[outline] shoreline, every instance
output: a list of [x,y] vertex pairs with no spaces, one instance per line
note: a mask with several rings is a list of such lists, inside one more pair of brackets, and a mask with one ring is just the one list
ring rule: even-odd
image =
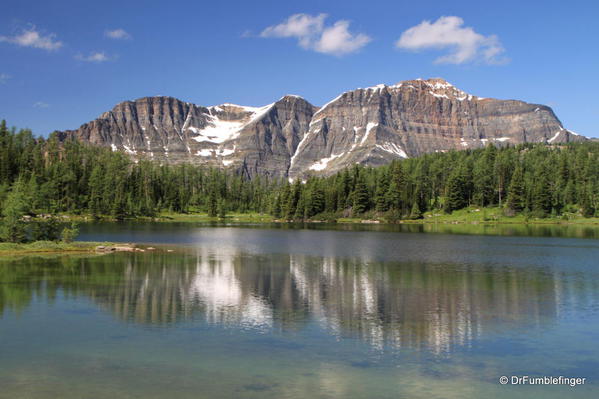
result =
[[[140,252],[175,252],[172,248],[158,248],[150,244],[138,243],[110,242],[82,241],[74,241],[69,243],[50,241],[37,241],[28,243],[12,243],[0,242],[0,258],[17,255],[62,255],[66,254],[83,255],[103,255],[112,253],[123,252],[137,253]],[[161,247],[165,245],[158,245]]]
[[[158,220],[141,218],[123,220],[123,222],[150,222],[161,223],[165,222],[198,223],[214,224],[215,228],[220,224],[234,223],[260,225],[266,226],[271,225],[288,226],[315,225],[320,225],[341,226],[402,226],[427,226],[429,229],[437,227],[445,229],[453,226],[460,229],[453,231],[454,234],[487,235],[483,230],[464,231],[463,228],[476,227],[480,228],[493,227],[551,227],[594,228],[599,229],[599,220],[591,220],[587,222],[569,221],[551,219],[545,220],[513,221],[491,221],[437,220],[432,218],[416,220],[402,220],[395,223],[389,223],[378,220],[350,218],[338,220],[334,222],[322,220],[295,221],[271,220],[258,220],[251,218],[241,218],[229,217],[225,219],[209,218],[202,215],[172,215],[167,218],[164,217]],[[19,255],[86,254],[102,255],[117,252],[138,252],[155,251],[159,252],[163,250],[152,245],[159,247],[166,244],[119,242],[77,241],[69,243],[58,241],[37,241],[28,243],[16,243],[0,242],[0,257]],[[100,219],[99,222],[117,222],[109,219]],[[430,229],[430,233],[442,232]],[[597,238],[597,234],[593,234],[591,238]],[[166,252],[173,252],[173,249],[167,249]]]
[[204,214],[169,214],[153,217],[143,217],[127,218],[119,220],[109,217],[94,218],[87,216],[65,216],[66,220],[85,223],[94,222],[151,222],[160,223],[169,222],[192,223],[223,223],[232,222],[266,224],[347,224],[414,225],[519,225],[523,226],[532,225],[577,226],[599,226],[599,218],[577,218],[564,220],[560,218],[536,218],[526,220],[522,217],[510,218],[506,217],[490,220],[465,219],[460,217],[452,217],[452,215],[432,216],[419,219],[404,219],[393,222],[388,221],[383,218],[340,218],[332,220],[319,219],[301,220],[288,220],[276,219],[266,215],[259,216],[239,214],[228,216],[224,218],[210,217]]
[[76,241],[69,243],[50,241],[36,241],[28,243],[10,243],[4,242],[0,243],[0,256],[7,256],[23,254],[25,255],[38,254],[65,254],[69,253],[78,254],[88,254],[93,253],[100,254],[113,252],[111,251],[99,250],[100,247],[109,248],[120,248],[115,251],[135,251],[136,245],[132,244],[85,241]]

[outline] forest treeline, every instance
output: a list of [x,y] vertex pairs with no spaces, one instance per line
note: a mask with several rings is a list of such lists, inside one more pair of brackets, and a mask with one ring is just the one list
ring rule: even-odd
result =
[[[7,226],[28,217],[66,213],[121,219],[130,217],[153,216],[165,211],[178,213],[206,212],[211,216],[223,216],[228,212],[253,212],[269,214],[276,218],[285,220],[334,219],[343,216],[371,218],[382,217],[389,221],[405,218],[420,218],[424,212],[435,210],[450,212],[470,206],[501,206],[507,215],[525,213],[535,217],[556,216],[565,212],[580,213],[586,217],[595,216],[599,207],[599,143],[591,142],[560,145],[528,144],[498,148],[492,145],[482,149],[428,154],[415,158],[395,161],[385,166],[373,168],[356,165],[329,177],[309,177],[304,181],[270,180],[260,177],[250,180],[241,175],[206,167],[187,164],[163,165],[147,160],[134,161],[123,153],[74,141],[59,142],[53,134],[47,139],[34,137],[31,130],[10,128],[2,121],[0,125],[0,204],[2,211],[2,239],[15,240]],[[22,232],[22,225],[16,239],[31,232]]]

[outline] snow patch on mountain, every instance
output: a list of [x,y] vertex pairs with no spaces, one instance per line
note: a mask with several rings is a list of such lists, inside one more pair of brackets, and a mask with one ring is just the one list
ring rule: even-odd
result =
[[[192,139],[198,142],[207,142],[219,144],[238,138],[240,132],[245,126],[258,120],[266,114],[272,107],[275,103],[262,107],[252,107],[225,103],[219,106],[208,107],[210,111],[216,111],[215,116],[211,113],[207,115],[208,123],[202,130],[191,126],[187,128],[198,135]],[[228,107],[233,112],[242,112],[247,114],[242,120],[228,120],[220,117],[218,113],[226,112]]]
[[398,145],[395,143],[390,142],[382,144],[377,144],[376,147],[384,151],[397,155],[402,158],[408,158],[408,156],[402,148]]
[[333,154],[329,157],[328,158],[324,158],[315,163],[309,167],[309,170],[320,171],[321,171],[327,168],[329,162],[343,155],[343,153],[339,154]]

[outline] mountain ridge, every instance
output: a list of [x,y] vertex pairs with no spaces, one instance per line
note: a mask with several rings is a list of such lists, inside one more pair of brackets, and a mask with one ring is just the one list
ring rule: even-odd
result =
[[355,163],[375,166],[387,163],[394,159],[417,156],[423,153],[482,147],[491,142],[501,145],[534,142],[554,143],[587,140],[566,129],[550,107],[516,100],[500,100],[468,94],[441,78],[405,80],[393,85],[380,85],[346,91],[319,108],[297,95],[285,95],[273,103],[260,107],[251,107],[227,103],[206,107],[167,96],[143,97],[135,100],[122,102],[76,130],[57,132],[60,140],[71,138],[112,148],[138,158],[143,157],[169,163],[187,162],[237,170],[251,178],[258,175],[295,178],[315,174],[330,174]]

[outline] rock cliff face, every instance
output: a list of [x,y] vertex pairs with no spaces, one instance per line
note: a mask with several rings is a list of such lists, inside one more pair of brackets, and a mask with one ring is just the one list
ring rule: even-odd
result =
[[239,170],[251,177],[261,175],[281,177],[286,176],[292,156],[307,130],[316,108],[300,97],[286,96],[265,107],[249,107],[230,104],[208,107],[199,106],[168,97],[149,97],[121,103],[95,120],[73,131],[59,132],[59,138],[63,140],[72,137],[82,141],[110,147],[115,151],[123,151],[135,157],[143,157],[163,162],[174,163],[186,162]]
[[298,96],[286,96],[269,105],[257,108],[230,104],[208,107],[199,106],[168,97],[149,97],[121,103],[95,120],[73,131],[60,132],[59,137],[64,140],[69,137],[123,151],[135,157],[145,157],[168,163],[188,162],[238,170],[250,177],[258,175],[295,178],[311,174],[330,174],[352,164],[381,165],[396,159],[416,156],[424,153],[483,147],[488,143],[498,144],[534,142],[554,143],[587,140],[565,129],[549,107],[512,100],[488,99],[467,94],[441,79],[405,81],[393,86],[382,85],[345,92],[319,109]]

